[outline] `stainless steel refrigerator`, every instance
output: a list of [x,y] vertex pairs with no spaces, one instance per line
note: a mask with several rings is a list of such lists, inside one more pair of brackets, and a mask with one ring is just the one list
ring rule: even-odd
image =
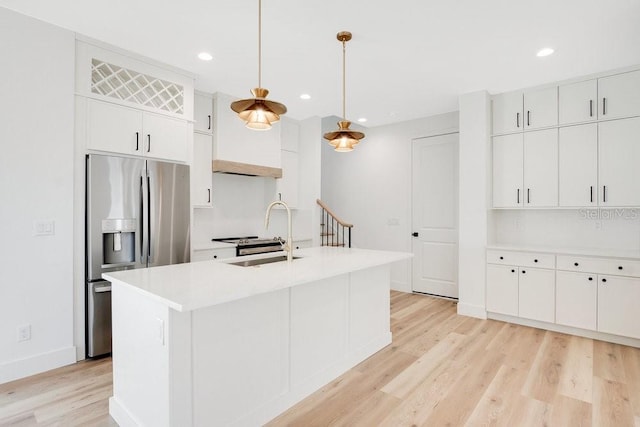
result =
[[111,353],[111,284],[101,278],[102,273],[123,270],[189,262],[190,246],[189,166],[157,161],[101,155],[88,155],[86,161],[86,350],[88,358]]

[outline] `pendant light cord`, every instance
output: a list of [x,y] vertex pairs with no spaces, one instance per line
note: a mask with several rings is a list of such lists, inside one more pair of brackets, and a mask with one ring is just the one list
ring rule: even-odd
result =
[[258,57],[258,87],[262,88],[261,81],[261,27],[262,29],[261,21],[262,23],[261,14],[261,0],[258,1],[259,4],[258,23]]
[[346,117],[346,41],[342,39],[343,49],[343,79],[342,84],[343,110],[343,120],[347,120]]

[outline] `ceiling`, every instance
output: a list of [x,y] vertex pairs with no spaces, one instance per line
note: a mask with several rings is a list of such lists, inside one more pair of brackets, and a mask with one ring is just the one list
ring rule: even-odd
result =
[[[312,116],[341,115],[341,44],[335,39],[337,31],[346,30],[353,32],[353,40],[347,44],[347,118],[353,121],[360,117],[368,118],[367,126],[377,126],[457,110],[457,95],[483,89],[495,93],[633,65],[640,64],[640,0],[402,0],[394,1],[336,0],[263,0],[263,86],[271,91],[269,98],[287,104],[289,117],[300,119]],[[197,75],[196,88],[208,92],[218,91],[245,98],[257,83],[257,0],[180,0],[0,0],[0,5],[189,71]],[[546,58],[536,58],[536,51],[545,46],[554,47],[556,53]],[[201,51],[210,52],[215,58],[208,63],[195,57]],[[298,97],[306,92],[313,98],[305,101]]]

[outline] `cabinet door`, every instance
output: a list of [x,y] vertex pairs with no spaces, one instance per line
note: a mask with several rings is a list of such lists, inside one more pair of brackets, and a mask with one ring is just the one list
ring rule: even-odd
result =
[[640,279],[611,276],[598,276],[598,331],[623,336],[635,338],[640,338],[640,312],[638,309],[638,301],[640,301]]
[[601,190],[599,201],[599,206],[640,206],[640,118],[634,118],[598,123],[599,153],[599,185]]
[[519,274],[518,307],[519,317],[547,322],[554,322],[555,316],[555,277],[554,270],[549,270],[532,268],[520,267]]
[[518,267],[512,266],[506,266],[487,264],[487,291],[486,300],[487,310],[491,312],[515,316],[518,316]]
[[187,123],[183,120],[175,119],[160,115],[145,112],[143,116],[144,142],[144,155],[150,157],[167,160],[183,162],[187,162]]
[[194,126],[194,130],[208,133],[212,133],[213,113],[213,97],[195,93],[194,98],[194,117],[195,121]]
[[88,99],[88,108],[87,148],[91,150],[95,150],[126,154],[138,154],[142,155],[143,148],[142,139],[142,112],[137,110],[109,103]]
[[521,207],[523,200],[522,188],[523,178],[523,134],[512,134],[493,138],[493,207]]
[[597,124],[590,124],[559,128],[559,206],[566,207],[597,206],[598,197],[597,185],[598,169],[598,155]]
[[559,86],[559,122],[561,125],[592,121],[596,119],[597,113],[597,80],[590,80],[581,82]]
[[597,304],[597,276],[593,274],[568,272],[564,271],[556,271],[556,323],[559,324],[589,330],[596,330]]
[[299,170],[298,153],[282,150],[282,178],[276,180],[277,194],[275,200],[281,199],[283,201],[291,208],[296,208],[298,205],[298,190]]
[[523,97],[522,92],[516,92],[512,93],[507,93],[494,96],[492,102],[492,114],[493,134],[500,134],[513,132],[517,132],[523,130]]
[[194,206],[205,207],[212,207],[212,136],[198,133],[194,133],[193,157],[191,177],[192,194],[191,199]]
[[531,207],[552,207],[558,205],[558,129],[550,129],[546,130],[533,132],[528,132],[524,134],[524,192],[523,196],[524,200],[524,206]]
[[556,86],[551,88],[543,89],[526,92],[524,95],[524,125],[525,129],[534,129],[558,125],[558,91]]
[[607,119],[627,117],[640,115],[640,70],[611,76],[598,79],[598,93],[599,97],[598,108],[599,119]]
[[191,262],[203,261],[218,260],[230,258],[235,257],[235,248],[216,248],[218,249],[213,249],[197,250],[193,251],[193,255],[191,258]]

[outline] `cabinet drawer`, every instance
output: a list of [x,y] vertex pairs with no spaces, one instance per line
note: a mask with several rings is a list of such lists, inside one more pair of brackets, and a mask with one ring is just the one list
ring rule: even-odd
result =
[[605,258],[579,257],[575,256],[557,256],[557,270],[584,272],[615,275],[630,276],[640,276],[640,261]]
[[497,250],[487,250],[487,262],[493,264],[511,265],[527,267],[532,267],[547,268],[551,269],[555,268],[555,255],[551,254],[524,252],[503,251]]
[[217,249],[194,250],[193,255],[191,261],[194,262],[199,261],[216,260],[230,258],[235,257],[235,248],[221,248]]

